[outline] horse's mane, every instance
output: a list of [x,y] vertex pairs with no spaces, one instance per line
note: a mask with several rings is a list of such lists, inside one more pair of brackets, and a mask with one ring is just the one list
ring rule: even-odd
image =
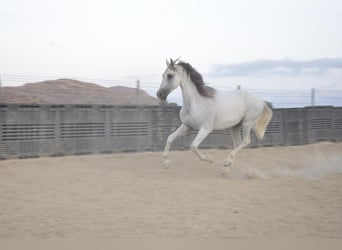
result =
[[210,97],[210,98],[214,97],[215,93],[215,89],[205,85],[202,75],[198,72],[188,63],[181,61],[176,64],[182,66],[185,71],[188,75],[193,83],[194,83],[199,94],[205,97]]

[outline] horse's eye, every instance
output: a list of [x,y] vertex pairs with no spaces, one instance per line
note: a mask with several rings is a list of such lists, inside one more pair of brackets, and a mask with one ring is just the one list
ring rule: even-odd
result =
[[167,76],[168,80],[172,79],[173,75],[174,74],[169,74],[171,73],[167,74]]

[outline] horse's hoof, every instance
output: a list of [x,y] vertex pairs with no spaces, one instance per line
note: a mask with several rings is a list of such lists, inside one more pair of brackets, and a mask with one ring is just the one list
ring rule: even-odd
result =
[[170,160],[169,159],[165,159],[167,160],[164,160],[164,165],[163,163],[164,169],[168,169],[170,164]]
[[209,163],[213,163],[213,159],[211,155],[208,155],[206,154],[202,156],[201,159],[201,160]]
[[229,171],[229,168],[232,166],[233,162],[231,161],[225,161],[223,165],[224,165],[224,167],[228,169],[227,171]]
[[227,159],[226,157],[223,163],[224,167],[228,168],[232,167],[234,160],[234,155],[233,157],[230,153],[230,155],[228,155]]

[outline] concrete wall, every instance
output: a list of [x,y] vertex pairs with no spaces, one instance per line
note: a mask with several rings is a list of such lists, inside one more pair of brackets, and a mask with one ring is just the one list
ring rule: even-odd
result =
[[[133,151],[162,151],[165,144],[167,136],[180,125],[179,114],[179,107],[159,106],[114,106],[92,105],[34,105],[0,104],[0,159],[35,157],[98,153],[128,152]],[[284,109],[275,109],[273,117],[268,127],[263,141],[257,139],[253,132],[251,147],[285,145],[299,145],[324,141],[342,141],[342,107],[310,107],[308,108]],[[204,141],[201,145],[202,148],[232,148],[232,143],[229,130],[213,131]],[[176,150],[188,149],[191,141],[197,132],[193,131],[192,135],[176,140],[171,149]]]

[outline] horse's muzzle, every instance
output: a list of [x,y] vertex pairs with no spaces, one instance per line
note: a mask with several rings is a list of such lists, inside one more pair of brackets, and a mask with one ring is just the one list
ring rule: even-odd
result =
[[166,100],[168,95],[170,92],[168,89],[160,89],[156,92],[158,93],[156,94],[158,98],[162,101],[165,101]]

